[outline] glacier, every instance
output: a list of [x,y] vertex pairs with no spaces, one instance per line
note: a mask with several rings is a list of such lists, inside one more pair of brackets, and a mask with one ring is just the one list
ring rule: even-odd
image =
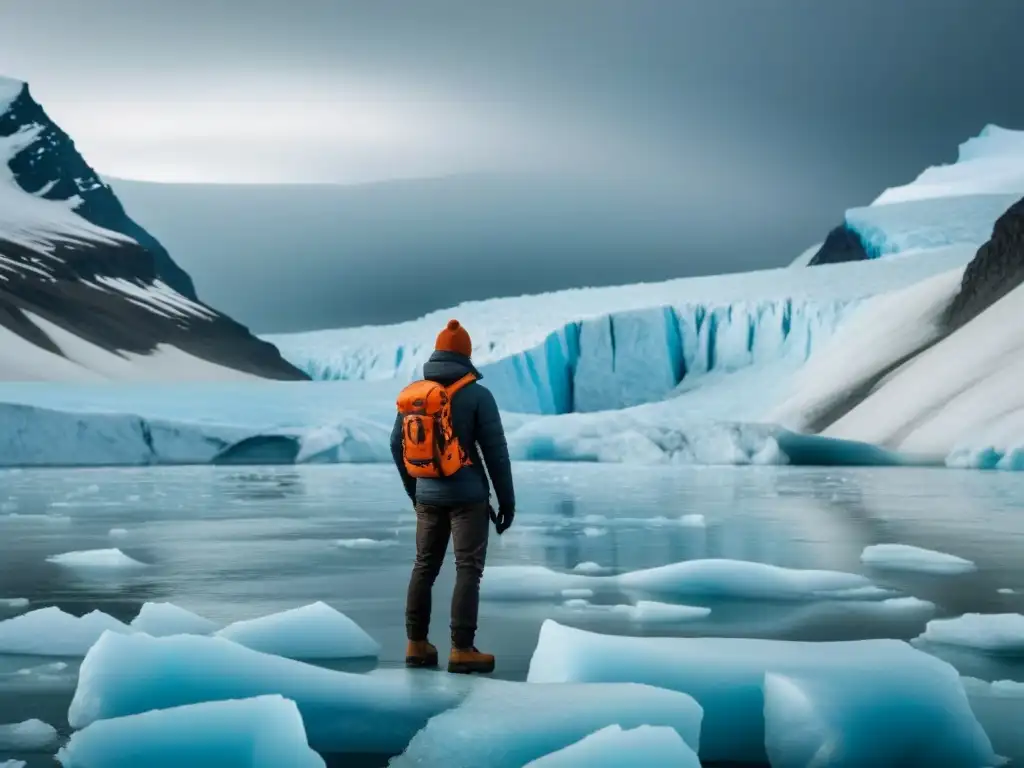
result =
[[619,409],[667,398],[681,385],[692,389],[706,376],[781,363],[797,369],[864,298],[911,284],[943,270],[963,266],[973,254],[963,247],[950,247],[871,265],[841,264],[802,270],[783,268],[751,273],[607,288],[576,289],[547,294],[470,302],[397,325],[266,336],[288,360],[316,380],[414,380],[433,349],[434,337],[450,316],[457,316],[474,339],[474,359],[504,411],[551,414]]

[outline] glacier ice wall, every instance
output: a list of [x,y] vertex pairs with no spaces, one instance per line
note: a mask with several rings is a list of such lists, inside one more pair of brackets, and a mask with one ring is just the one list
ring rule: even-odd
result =
[[958,197],[944,197],[863,207],[847,210],[845,225],[859,235],[870,257],[877,258],[918,250],[942,248],[947,246],[965,245],[977,248],[991,237],[995,221],[1019,198],[1019,194],[980,194]]
[[[801,364],[817,343],[830,336],[857,300],[772,299],[718,304],[689,303],[632,310],[566,323],[535,345],[479,367],[503,410],[527,413],[554,414],[618,409],[655,401],[670,395],[680,383],[713,372],[728,372],[785,358]],[[339,380],[369,378],[393,378],[410,381],[421,375],[422,365],[432,350],[432,345],[421,343],[404,344],[396,335],[395,342],[351,349],[322,363],[319,355],[290,356],[291,360],[315,379]]]

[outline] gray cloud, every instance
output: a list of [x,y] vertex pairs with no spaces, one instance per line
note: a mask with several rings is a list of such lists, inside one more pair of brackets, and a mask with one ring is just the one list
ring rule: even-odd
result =
[[[319,225],[289,233],[303,196],[259,202],[264,213],[289,211],[274,242],[297,242],[304,274],[332,287],[285,295],[281,251],[235,234],[247,220],[244,208],[224,202],[219,234],[202,240],[197,222],[209,220],[208,199],[156,204],[156,193],[136,193],[133,212],[163,238],[208,299],[264,330],[400,319],[463,298],[592,283],[618,282],[783,264],[826,233],[848,207],[868,202],[886,186],[907,182],[927,165],[954,160],[956,145],[989,122],[1024,128],[1024,102],[1017,63],[1024,8],[1018,0],[704,0],[521,0],[515,3],[300,0],[296,2],[187,0],[143,4],[132,0],[41,0],[4,9],[0,71],[32,80],[37,96],[54,111],[111,102],[215,103],[231,100],[285,104],[376,102],[407,110],[425,138],[411,150],[359,154],[326,137],[267,147],[266,167],[290,180],[326,181],[347,173],[360,178],[545,168],[594,189],[594,199],[573,207],[577,193],[543,182],[527,200],[489,184],[477,195],[460,181],[437,210],[452,221],[413,225],[410,210],[432,202],[411,192],[330,194],[345,232]],[[391,278],[392,301],[368,291],[423,252],[462,268],[456,288],[417,299],[413,283]],[[565,223],[600,214],[602,227],[558,230],[564,247],[539,242],[545,230],[530,223],[545,207],[565,213]],[[519,244],[543,255],[529,271],[510,249],[510,233],[526,227],[537,236]],[[211,164],[226,154],[198,140],[187,149],[194,162]],[[462,218],[470,213],[494,226],[469,233]],[[487,270],[467,269],[479,252],[493,254]],[[236,274],[241,268],[252,271],[243,294]],[[513,203],[516,210],[487,212],[487,206]],[[244,136],[239,136],[238,163],[244,162]],[[201,108],[182,119],[201,121]]]

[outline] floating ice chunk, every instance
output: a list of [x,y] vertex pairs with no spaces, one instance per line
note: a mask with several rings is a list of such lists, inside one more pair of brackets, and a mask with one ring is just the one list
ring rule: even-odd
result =
[[594,527],[587,527],[583,529],[583,535],[587,537],[598,537],[606,535],[608,533],[607,529]]
[[127,537],[128,533],[127,529],[121,528],[113,528],[109,531],[108,535],[113,538],[122,538]]
[[11,759],[6,761],[0,762],[0,768],[26,768],[27,764],[25,761]]
[[57,731],[50,725],[37,719],[31,719],[16,724],[0,725],[0,749],[18,752],[38,752],[51,750],[56,745],[58,738]]
[[217,635],[257,651],[297,659],[332,659],[376,657],[380,650],[379,644],[346,615],[320,601],[302,607],[254,619],[234,623],[217,632]]
[[340,539],[333,542],[334,546],[347,549],[376,549],[388,547],[398,543],[394,540],[376,540],[368,538],[355,538],[353,539]]
[[0,607],[15,609],[21,609],[27,607],[31,602],[26,598],[0,598]]
[[222,638],[190,635],[155,638],[142,634],[124,635],[106,632],[90,650],[82,664],[77,687],[67,717],[72,728],[81,729],[96,721],[208,701],[221,701],[277,694],[297,702],[311,747],[323,752],[399,753],[432,716],[457,704],[475,681],[464,677],[390,669],[363,675],[339,672],[252,650]]
[[40,609],[0,622],[0,654],[82,657],[106,630],[123,634],[133,632],[130,628],[112,617],[99,611],[94,611],[81,617],[76,617],[55,607]]
[[986,653],[1019,655],[1024,652],[1024,614],[982,614],[972,613],[949,619],[936,619],[928,622],[925,631],[914,641],[963,647]]
[[904,544],[878,544],[865,547],[861,555],[861,562],[876,568],[913,571],[932,574],[960,574],[975,571],[977,566],[971,561],[952,555]]
[[97,722],[74,734],[68,744],[56,755],[63,768],[179,768],[184,765],[199,768],[324,768],[324,760],[308,746],[301,716],[294,702],[275,694],[242,700],[204,703],[150,712]]
[[207,619],[170,603],[160,603],[146,602],[130,625],[132,629],[157,637],[179,634],[210,634],[218,630],[218,625]]
[[566,608],[573,610],[585,610],[598,606],[593,606],[587,599],[577,598],[565,600],[563,606]]
[[126,555],[120,549],[113,548],[97,550],[76,551],[55,555],[46,558],[47,562],[73,568],[91,568],[113,569],[146,567],[144,564]]
[[706,527],[706,521],[704,515],[700,514],[685,514],[679,520],[679,524],[685,527],[690,527],[701,528]]
[[588,599],[594,596],[593,590],[578,588],[580,589],[568,589],[562,590],[561,595],[563,598],[572,599]]
[[577,564],[573,569],[573,572],[585,574],[600,574],[605,573],[607,569],[595,562],[589,561],[585,561]]
[[629,728],[646,725],[671,727],[693,750],[699,746],[702,712],[696,702],[685,694],[644,685],[618,684],[528,684],[486,680],[475,686],[460,706],[436,716],[412,740],[404,753],[389,763],[390,768],[405,768],[409,766],[443,766],[447,768],[519,768],[533,760],[571,745],[597,730],[614,724]]
[[[648,594],[669,596],[694,595],[742,599],[757,599],[787,601],[857,596],[861,600],[875,588],[866,577],[856,574],[829,571],[789,569],[761,563],[721,559],[687,561],[613,576],[594,576],[587,573],[562,573],[540,566],[496,566],[485,570],[481,585],[481,596],[491,600],[537,600],[559,598],[565,590],[609,588],[640,591]],[[881,592],[879,596],[889,596],[892,592]],[[862,595],[853,590],[864,590]]]
[[936,607],[934,603],[911,596],[885,599],[877,602],[870,602],[856,603],[859,610],[880,615],[896,615],[900,616],[927,615],[934,613]]
[[16,674],[23,675],[37,675],[56,674],[64,671],[68,668],[68,664],[64,662],[52,662],[54,663],[45,664],[29,668],[19,669]]
[[864,601],[873,600],[884,600],[895,596],[899,593],[890,589],[886,589],[873,584],[867,586],[848,589],[837,590],[828,594],[829,599]]
[[494,566],[485,569],[481,583],[481,597],[491,600],[536,600],[560,598],[564,590],[583,589],[590,589],[597,584],[601,583],[597,577],[572,573],[561,573],[542,566],[522,565]]
[[726,598],[776,600],[782,601],[805,600],[828,597],[833,593],[870,586],[869,580],[860,575],[833,571],[813,570],[798,570],[760,563],[722,559],[704,559],[687,561],[659,567],[625,573],[615,578],[622,588],[663,595],[697,595]]
[[962,681],[973,711],[991,740],[996,751],[1002,755],[1018,757],[1024,754],[1024,729],[1020,728],[1024,720],[1024,683],[1007,680],[994,681],[990,683],[972,678],[964,677]]
[[[922,700],[920,685],[900,687],[853,683],[815,674],[789,676],[768,672],[764,679],[765,748],[772,768],[804,768],[817,765],[841,768],[904,766],[911,754],[915,764],[935,768],[986,768],[995,764],[991,744],[977,723],[967,727],[944,715],[941,709],[953,688],[939,701]],[[953,729],[937,737],[935,728],[943,725]]]
[[591,768],[700,768],[700,763],[695,753],[673,728],[661,726],[643,726],[630,730],[623,731],[619,725],[611,725],[596,732],[569,746],[531,762],[523,768],[577,768],[582,765]]
[[1000,588],[996,591],[1000,594],[1007,595],[1017,594],[1015,590],[1011,588]]
[[623,611],[633,622],[648,624],[673,623],[694,620],[707,617],[711,613],[711,609],[706,607],[671,604],[659,602],[642,600],[631,606],[622,606]]
[[762,763],[766,760],[763,683],[766,672],[820,681],[837,699],[837,708],[845,701],[872,702],[882,714],[875,722],[861,721],[863,729],[850,738],[876,738],[890,727],[885,701],[908,701],[914,707],[901,715],[899,721],[913,724],[928,735],[936,752],[963,756],[972,744],[974,750],[961,765],[984,766],[996,764],[986,736],[972,714],[956,671],[948,664],[897,640],[869,640],[845,642],[794,642],[738,638],[644,638],[607,636],[565,627],[549,620],[544,623],[527,675],[530,683],[571,682],[637,682],[689,693],[704,708],[699,755],[704,762]]

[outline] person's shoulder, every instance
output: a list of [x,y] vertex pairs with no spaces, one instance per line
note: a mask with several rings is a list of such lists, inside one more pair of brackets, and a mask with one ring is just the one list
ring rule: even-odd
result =
[[468,393],[472,393],[475,402],[480,403],[495,402],[493,394],[490,389],[485,386],[478,380],[474,380],[464,389]]

